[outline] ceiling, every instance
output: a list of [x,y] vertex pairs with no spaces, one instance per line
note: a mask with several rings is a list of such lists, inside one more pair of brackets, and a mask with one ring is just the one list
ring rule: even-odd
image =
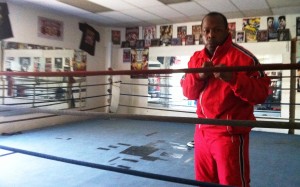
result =
[[143,26],[167,24],[200,21],[207,12],[216,11],[223,13],[228,19],[258,16],[280,15],[291,14],[300,14],[300,0],[45,0],[4,0],[6,2],[25,7],[44,9],[62,15],[71,15],[83,20],[100,26],[121,27]]

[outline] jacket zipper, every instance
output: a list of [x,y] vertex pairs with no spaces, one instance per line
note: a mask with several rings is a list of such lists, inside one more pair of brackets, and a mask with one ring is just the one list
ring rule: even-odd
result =
[[[206,86],[203,91],[201,93],[199,99],[201,109],[202,113],[205,117],[206,119],[207,117],[205,114],[204,109],[202,103],[202,97],[204,93],[205,89],[206,91]],[[216,50],[215,50],[214,54],[213,55],[211,59],[210,57],[210,60],[211,62],[215,54]],[[199,129],[200,127],[202,125],[199,125]],[[219,47],[215,48],[217,49]]]

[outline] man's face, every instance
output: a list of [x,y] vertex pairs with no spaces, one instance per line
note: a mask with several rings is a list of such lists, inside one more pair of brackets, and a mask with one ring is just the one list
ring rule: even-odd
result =
[[280,23],[279,23],[281,27],[285,27],[286,24],[284,19],[280,19]]
[[23,59],[22,64],[24,67],[28,67],[29,65],[29,60],[27,59]]
[[223,44],[227,37],[229,32],[229,29],[225,27],[225,24],[221,16],[209,16],[205,18],[204,19],[202,25],[202,35],[205,46],[208,51],[212,54],[213,54],[215,50],[219,45]]
[[274,20],[270,19],[268,21],[268,25],[270,28],[273,24],[273,21]]

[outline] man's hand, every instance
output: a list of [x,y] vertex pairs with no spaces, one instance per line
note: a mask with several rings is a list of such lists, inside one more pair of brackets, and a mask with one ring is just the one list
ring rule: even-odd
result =
[[[226,82],[230,82],[232,80],[233,76],[233,72],[216,72],[214,73],[213,73],[215,78],[218,78]],[[226,65],[222,64],[218,64],[220,65],[216,65],[215,67],[226,67]]]
[[[204,80],[208,78],[213,75],[212,72],[202,72],[200,73],[199,74],[200,80]],[[210,61],[206,61],[208,62],[204,62],[202,65],[202,68],[213,67],[213,63]]]

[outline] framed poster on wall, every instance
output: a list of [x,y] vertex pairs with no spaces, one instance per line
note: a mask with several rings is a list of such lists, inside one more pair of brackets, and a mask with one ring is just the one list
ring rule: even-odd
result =
[[63,22],[61,21],[50,19],[43,17],[38,17],[38,36],[41,37],[51,39],[59,40],[63,40]]

